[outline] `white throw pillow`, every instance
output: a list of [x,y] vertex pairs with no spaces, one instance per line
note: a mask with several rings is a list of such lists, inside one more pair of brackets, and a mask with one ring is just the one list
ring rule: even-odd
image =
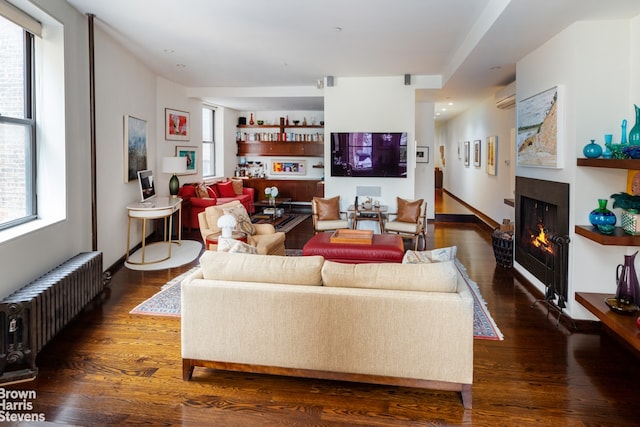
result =
[[217,251],[220,252],[238,253],[253,254],[257,254],[258,252],[256,247],[250,245],[245,243],[238,240],[226,238],[219,238],[218,240]]
[[416,264],[423,263],[442,262],[454,260],[456,259],[457,251],[457,246],[450,246],[452,247],[438,248],[428,251],[418,251],[408,250],[404,255],[402,263],[405,264]]

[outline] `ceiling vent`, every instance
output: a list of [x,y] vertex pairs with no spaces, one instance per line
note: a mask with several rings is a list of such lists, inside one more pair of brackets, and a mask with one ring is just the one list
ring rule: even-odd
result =
[[500,90],[495,94],[495,104],[497,108],[502,109],[509,109],[515,107],[515,96],[516,82],[514,81]]

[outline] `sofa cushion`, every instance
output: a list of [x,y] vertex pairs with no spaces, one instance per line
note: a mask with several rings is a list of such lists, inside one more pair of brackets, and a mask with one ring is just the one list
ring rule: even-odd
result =
[[457,252],[457,246],[450,246],[452,247],[440,248],[427,251],[418,251],[408,250],[405,254],[402,261],[403,264],[413,264],[424,263],[439,262],[455,260]]
[[181,198],[186,199],[197,196],[196,195],[195,186],[191,184],[185,184],[185,185],[181,187],[178,194]]
[[230,181],[226,181],[224,182],[220,182],[216,183],[217,190],[221,197],[235,197],[236,195],[235,191],[234,191],[232,182]]
[[243,193],[243,180],[241,179],[235,178],[231,178],[230,180],[232,184],[232,185],[235,195],[242,195]]
[[375,289],[400,290],[434,292],[445,292],[449,293],[457,291],[457,272],[453,261],[424,264],[403,264],[385,263],[351,264],[325,261],[322,270],[323,286],[334,287],[364,288]]
[[237,226],[236,224],[236,229],[244,232],[250,235],[254,235],[256,232],[255,228],[252,223],[251,219],[243,205],[238,206],[224,209],[224,213],[232,215],[236,218]]
[[339,206],[340,196],[336,196],[332,198],[315,198],[316,209],[319,221],[336,220],[340,220],[340,208]]
[[206,251],[200,259],[204,279],[285,284],[320,286],[322,282],[321,272],[324,259],[320,256],[292,257],[273,255],[253,255],[237,253]]
[[421,212],[421,207],[423,203],[423,199],[412,201],[407,200],[397,197],[397,214],[396,221],[402,222],[413,223],[417,222]]
[[199,183],[195,188],[196,197],[202,198],[206,198],[209,197],[209,193],[207,189],[207,185],[204,183]]

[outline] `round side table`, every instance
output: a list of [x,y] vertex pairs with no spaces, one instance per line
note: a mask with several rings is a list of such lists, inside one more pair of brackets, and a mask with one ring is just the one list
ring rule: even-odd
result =
[[[211,245],[218,245],[218,240],[222,234],[221,232],[217,232],[211,234],[206,237],[206,246],[209,251]],[[231,237],[232,239],[241,241],[245,243],[247,242],[247,235],[244,231],[234,230],[233,229]]]

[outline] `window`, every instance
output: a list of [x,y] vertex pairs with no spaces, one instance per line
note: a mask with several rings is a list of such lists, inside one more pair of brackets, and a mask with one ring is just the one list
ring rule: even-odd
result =
[[31,220],[36,218],[36,164],[35,155],[36,151],[34,101],[34,35],[0,15],[0,193],[0,229],[5,229]]
[[203,177],[211,177],[215,175],[215,142],[214,137],[215,111],[209,107],[202,107],[202,133],[203,137],[202,148],[202,163]]

